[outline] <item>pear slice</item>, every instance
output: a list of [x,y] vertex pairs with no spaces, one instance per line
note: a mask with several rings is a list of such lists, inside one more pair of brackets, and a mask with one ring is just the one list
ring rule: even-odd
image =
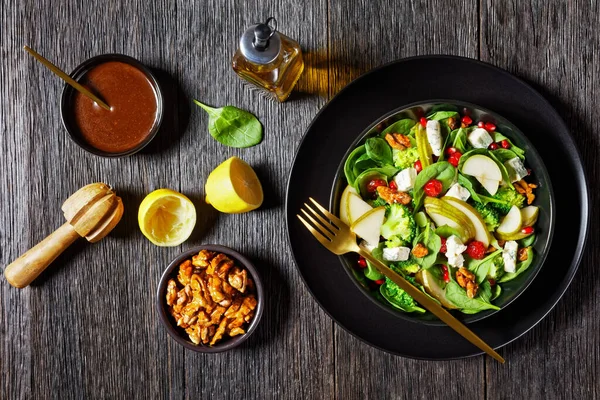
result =
[[446,196],[441,199],[451,204],[458,209],[464,213],[470,220],[472,222],[475,229],[475,234],[474,239],[483,243],[486,248],[488,247],[492,239],[490,234],[485,223],[478,212],[469,204],[459,199],[452,197]]
[[520,210],[522,218],[522,225],[525,226],[530,226],[534,225],[537,221],[539,213],[539,208],[535,206],[529,206],[525,207]]
[[498,227],[496,231],[501,235],[511,235],[515,234],[521,230],[522,226],[522,215],[520,210],[517,206],[512,206],[508,214],[504,218],[501,223]]
[[515,241],[523,239],[529,236],[534,233],[524,233],[519,230],[519,231],[516,232],[511,234],[503,234],[496,231],[495,236],[499,239],[507,241],[510,240],[515,240]]
[[377,245],[379,241],[381,227],[384,221],[386,208],[382,206],[370,210],[365,213],[354,222],[351,226],[351,230],[357,235],[371,245]]
[[424,203],[425,211],[439,228],[439,226],[447,225],[456,230],[461,234],[461,241],[466,242],[474,238],[476,231],[474,226],[470,219],[460,210],[447,202],[437,198],[431,197],[426,197]]
[[422,285],[427,293],[431,296],[439,301],[445,308],[450,309],[458,309],[455,305],[446,299],[446,295],[445,290],[441,285],[437,278],[435,278],[428,270],[422,269],[415,276],[416,281]]
[[352,193],[348,193],[348,199],[346,203],[347,207],[347,217],[350,225],[351,224],[358,219],[367,212],[373,209],[370,205],[363,200],[358,194]]
[[502,173],[496,162],[489,157],[481,154],[476,154],[467,159],[462,166],[461,173],[475,177],[490,194],[494,195],[497,191],[499,185],[502,180]]
[[343,192],[341,196],[340,203],[339,214],[340,218],[345,224],[350,225],[350,221],[348,213],[348,202],[350,194],[357,194],[356,190],[352,185],[347,185]]

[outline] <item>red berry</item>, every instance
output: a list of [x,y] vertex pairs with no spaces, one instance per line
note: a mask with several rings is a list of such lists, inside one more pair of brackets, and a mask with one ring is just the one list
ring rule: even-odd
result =
[[501,146],[505,149],[509,149],[511,146],[507,139],[501,141]]
[[442,184],[439,180],[435,179],[431,179],[425,184],[424,189],[425,192],[427,196],[434,197],[438,197],[441,193],[443,189],[443,185]]
[[358,266],[361,268],[366,268],[367,266],[366,260],[365,258],[361,256],[358,260]]
[[496,285],[496,281],[493,279],[492,278],[488,279],[489,282],[491,286],[492,286]]
[[480,128],[485,128],[485,123],[483,121],[479,121],[477,126]]
[[534,228],[531,226],[526,226],[521,229],[521,233],[528,235],[533,233],[534,232]]
[[414,163],[414,167],[417,173],[417,174],[422,171],[422,164],[420,160],[418,160]]
[[428,120],[424,117],[421,117],[420,120],[420,124],[424,127],[426,127],[427,121]]
[[482,242],[473,240],[467,245],[467,249],[466,251],[469,256],[474,259],[478,259],[479,260],[484,258],[486,250],[487,250],[485,246]]
[[459,162],[461,157],[462,157],[462,153],[461,153],[457,151],[451,155],[447,161],[455,167],[458,167]]
[[388,185],[392,190],[396,190],[397,192],[398,188],[398,187],[395,181],[391,180],[393,181],[390,181]]
[[494,142],[489,145],[488,149],[493,150],[495,150],[499,148],[498,144]]
[[376,280],[375,282],[377,285],[381,285],[386,282],[385,281],[384,279],[378,279],[380,280]]
[[472,123],[472,119],[469,116],[465,115],[462,119],[461,121],[467,126],[468,126]]
[[443,237],[441,237],[441,245],[440,252],[442,253],[446,253],[447,251],[447,247],[446,245],[447,239]]
[[454,147],[448,147],[450,148],[446,149],[445,153],[450,156],[451,155],[457,152],[458,150]]
[[448,267],[445,265],[441,265],[443,281],[447,283],[450,282],[450,279]]
[[490,132],[494,132],[496,130],[496,126],[493,123],[487,122],[484,126],[486,130]]
[[387,186],[387,182],[385,180],[381,179],[374,179],[369,182],[367,186],[367,191],[371,193],[375,193],[377,189],[377,187],[382,186]]

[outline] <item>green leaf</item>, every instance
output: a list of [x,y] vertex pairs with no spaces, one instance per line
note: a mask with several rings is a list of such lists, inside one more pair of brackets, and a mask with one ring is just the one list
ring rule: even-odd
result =
[[520,248],[531,246],[535,242],[536,236],[535,234],[532,234],[520,240],[518,242]]
[[422,243],[428,249],[428,253],[425,257],[419,258],[414,258],[415,262],[425,269],[429,268],[435,264],[437,259],[438,254],[441,248],[441,238],[433,231],[432,231],[430,226],[428,225],[425,230],[422,232],[414,239],[413,244]]
[[441,161],[431,165],[425,168],[418,174],[414,184],[413,193],[415,211],[418,211],[422,203],[424,196],[424,187],[427,182],[432,179],[437,179],[442,183],[444,192],[447,191],[452,184],[455,176],[456,170],[451,164],[445,161]]
[[365,146],[366,152],[369,158],[375,162],[380,166],[389,165],[393,165],[392,150],[388,143],[384,139],[378,138],[370,138],[366,140]]
[[467,152],[460,158],[458,167],[459,171],[462,171],[463,165],[471,156],[476,155],[484,155],[490,158],[497,164],[501,171],[502,177],[506,184],[512,188],[515,188],[512,184],[509,179],[507,170],[503,163],[501,163],[495,155],[491,151],[481,148],[477,148],[479,149],[474,149]]
[[349,185],[353,185],[357,175],[353,171],[354,166],[356,162],[362,155],[366,153],[365,146],[361,145],[352,151],[346,160],[344,167],[344,172]]
[[399,133],[405,135],[409,135],[411,132],[411,130],[418,122],[411,119],[403,119],[398,121],[397,121],[383,130],[380,135],[383,137],[389,133]]
[[479,203],[483,203],[482,199],[480,197],[476,191],[474,186],[475,184],[471,178],[465,176],[460,173],[458,173],[457,178],[459,184],[464,187],[468,190],[473,200]]
[[532,263],[534,258],[534,252],[530,246],[527,251],[527,260],[517,263],[515,273],[507,273],[497,282],[502,283],[507,282],[514,279],[520,275],[528,269]]
[[[376,280],[383,279],[385,276],[379,272],[369,260],[367,260],[367,267],[365,270],[365,276],[369,279],[374,281]],[[373,257],[374,257],[380,261],[386,263],[383,259],[383,251],[380,244],[380,246],[373,249],[371,253]]]
[[386,282],[380,286],[380,292],[383,297],[393,306],[405,312],[412,312],[425,313],[426,310],[418,306],[414,299],[407,294],[404,290],[400,288],[394,283],[388,279],[386,279]]
[[475,274],[476,278],[476,282],[479,284],[486,281],[486,277],[488,276],[497,256],[501,255],[502,250],[498,250],[486,256],[483,260],[475,260],[471,258],[468,258],[465,263],[465,267]]
[[453,111],[438,111],[431,114],[426,117],[429,120],[444,120],[451,117],[458,117],[460,113]]
[[466,291],[462,288],[453,280],[452,280],[446,284],[446,299],[458,307],[463,313],[472,314],[488,309],[499,310],[500,308],[486,301],[480,297],[476,297],[472,299],[467,296]]
[[359,175],[355,180],[353,185],[357,191],[361,194],[362,198],[366,198],[370,197],[367,188],[369,182],[374,179],[384,179],[387,184],[388,179],[394,176],[398,172],[397,168],[390,166],[385,166],[380,168],[371,168],[366,170]]
[[354,176],[357,177],[363,172],[367,170],[372,168],[376,168],[378,166],[376,162],[371,159],[368,154],[365,153],[360,156],[356,161],[352,169]]
[[212,108],[196,100],[193,100],[195,104],[205,110],[209,115],[208,129],[212,137],[221,143],[227,146],[239,148],[244,148],[253,146],[261,142],[263,135],[263,127],[257,118],[252,114],[244,110],[231,106],[227,106],[220,108]]
[[459,152],[463,153],[463,154],[467,152],[467,138],[468,130],[463,128],[459,128],[456,132],[456,134],[452,142],[452,147],[456,148]]
[[447,225],[443,225],[438,227],[435,229],[435,232],[438,236],[446,238],[446,239],[451,236],[454,235],[461,238],[461,234],[455,229]]
[[500,148],[492,151],[492,154],[497,158],[499,162],[504,163],[504,162],[517,157],[517,154],[513,151],[509,149],[506,149]]
[[511,145],[510,150],[512,150],[519,158],[524,159],[525,159],[525,150],[524,150],[517,146],[508,138],[499,132],[497,131],[495,132],[494,133],[494,141],[496,142],[500,142],[503,140],[507,140],[510,145]]
[[500,295],[502,291],[502,289],[500,285],[496,284],[492,289],[492,295],[490,299],[490,301],[492,301],[498,298]]

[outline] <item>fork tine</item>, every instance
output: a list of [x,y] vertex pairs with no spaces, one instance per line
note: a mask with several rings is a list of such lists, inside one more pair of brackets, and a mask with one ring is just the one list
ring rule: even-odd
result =
[[320,232],[315,229],[305,220],[299,215],[297,213],[297,216],[300,220],[313,235],[321,244],[327,248],[328,248],[331,243],[330,241],[323,236]]
[[302,213],[312,222],[315,228],[319,230],[322,234],[324,236],[329,240],[332,240],[335,235],[320,224],[309,214],[303,209],[301,209]]
[[338,229],[345,225],[340,219],[331,213],[323,207],[315,200],[311,197],[309,197],[309,200],[326,216],[337,225]]
[[306,203],[304,203],[304,205],[313,215],[319,219],[325,227],[335,235],[338,230],[339,232],[339,228],[334,225],[329,221],[324,218],[317,212],[313,209]]

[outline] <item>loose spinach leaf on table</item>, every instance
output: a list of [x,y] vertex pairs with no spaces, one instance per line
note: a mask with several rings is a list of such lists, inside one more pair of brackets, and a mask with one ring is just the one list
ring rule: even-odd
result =
[[452,184],[455,176],[455,169],[449,162],[443,161],[432,164],[425,168],[418,174],[413,188],[414,206],[415,212],[419,210],[424,198],[424,187],[427,182],[432,179],[437,179],[442,183],[444,192],[447,191]]
[[411,133],[411,129],[417,124],[417,121],[410,119],[402,119],[395,122],[383,130],[380,135],[383,137],[389,133],[399,133],[404,135],[408,135]]
[[391,148],[385,140],[380,138],[370,138],[366,140],[365,147],[368,157],[380,166],[389,165],[393,165],[392,152]]
[[209,115],[208,129],[211,136],[221,143],[227,146],[239,148],[251,147],[261,142],[263,135],[263,127],[257,118],[253,114],[230,105],[220,108],[212,108],[196,100],[193,100],[195,104],[205,110]]

